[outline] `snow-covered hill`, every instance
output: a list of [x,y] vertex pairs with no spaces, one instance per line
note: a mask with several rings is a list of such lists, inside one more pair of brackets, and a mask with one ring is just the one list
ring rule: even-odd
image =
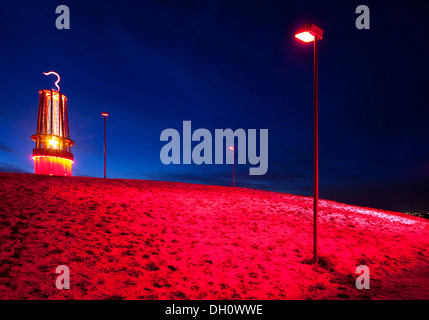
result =
[[[0,299],[429,299],[429,221],[418,217],[320,200],[320,263],[312,264],[312,198],[250,189],[154,181],[42,176],[30,174],[0,173]],[[59,290],[55,287],[56,269],[60,265],[67,265],[70,270],[70,290]],[[370,268],[370,289],[358,290],[355,285],[355,270],[361,264]]]

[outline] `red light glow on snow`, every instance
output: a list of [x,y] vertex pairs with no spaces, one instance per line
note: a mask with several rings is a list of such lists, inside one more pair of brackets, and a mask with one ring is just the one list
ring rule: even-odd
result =
[[310,32],[306,31],[304,32],[302,32],[295,35],[295,37],[304,42],[310,42],[314,41],[314,37]]
[[[0,209],[4,212],[20,212],[18,221],[17,214],[0,214],[1,231],[0,260],[5,261],[0,292],[1,299],[38,299],[103,300],[109,299],[178,300],[289,300],[428,299],[429,241],[429,220],[394,212],[355,206],[320,199],[320,264],[312,264],[313,198],[246,188],[231,189],[226,187],[159,181],[78,177],[74,178],[24,174],[0,172]],[[63,263],[71,269],[71,290],[58,290],[55,285],[55,267]],[[371,290],[358,290],[355,285],[356,269],[360,265],[366,265],[370,270]]]

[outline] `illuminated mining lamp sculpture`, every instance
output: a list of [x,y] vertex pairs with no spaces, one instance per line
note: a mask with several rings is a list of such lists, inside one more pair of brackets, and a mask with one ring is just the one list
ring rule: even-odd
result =
[[235,150],[233,146],[229,146],[229,151],[230,149],[233,153],[233,187],[235,187]]
[[295,35],[296,38],[304,42],[314,42],[314,159],[313,194],[313,205],[314,227],[313,248],[314,260],[317,264],[318,260],[318,200],[319,188],[318,165],[318,61],[317,59],[318,41],[322,39],[323,33],[325,31],[313,24],[306,24],[300,28],[300,29]]
[[58,85],[60,78],[58,74],[52,71],[44,74],[46,75],[55,74],[58,78],[55,83],[57,90],[53,89],[49,90],[39,90],[39,108],[37,126],[37,133],[30,137],[36,142],[36,146],[33,150],[33,154],[35,174],[43,174],[67,176],[72,176],[72,171],[73,155],[70,148],[75,144],[70,138],[69,129],[67,107],[67,98],[64,94],[60,93]]

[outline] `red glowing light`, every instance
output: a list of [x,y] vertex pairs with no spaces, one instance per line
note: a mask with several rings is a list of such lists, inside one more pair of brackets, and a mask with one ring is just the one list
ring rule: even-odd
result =
[[310,42],[314,41],[315,38],[310,32],[306,31],[305,32],[301,32],[295,35],[295,37],[304,42]]
[[44,75],[48,75],[53,74],[57,76],[57,82],[56,80],[55,84],[58,89],[57,92],[61,91],[60,90],[60,88],[58,84],[59,84],[60,78],[59,74],[55,72],[51,71],[49,72],[43,73]]
[[106,112],[101,113],[102,116],[108,116],[110,115]]
[[229,145],[229,149],[233,151],[234,151],[234,147],[230,146]]
[[34,161],[36,157],[37,158],[54,158],[66,160],[71,161],[71,163],[74,163],[74,161],[70,159],[56,156],[50,156],[39,155],[35,156],[32,157]]
[[72,165],[73,161],[69,159],[59,157],[45,156],[33,156],[35,163],[35,173],[38,174],[60,175],[71,176],[72,174]]
[[311,42],[316,40],[314,39],[321,40],[323,37],[323,33],[324,33],[323,29],[322,29],[314,24],[304,24],[298,31],[295,35],[296,38],[304,42]]

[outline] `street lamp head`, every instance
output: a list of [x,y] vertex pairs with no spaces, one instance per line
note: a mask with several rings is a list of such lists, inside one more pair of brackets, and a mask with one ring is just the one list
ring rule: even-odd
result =
[[321,40],[323,36],[323,30],[314,24],[304,24],[295,35],[295,37],[304,42],[312,42],[316,38],[317,40]]
[[104,116],[108,116],[110,115],[106,112],[102,112],[101,115]]
[[314,41],[314,36],[307,31],[306,31],[295,34],[295,37],[304,42],[310,42]]

